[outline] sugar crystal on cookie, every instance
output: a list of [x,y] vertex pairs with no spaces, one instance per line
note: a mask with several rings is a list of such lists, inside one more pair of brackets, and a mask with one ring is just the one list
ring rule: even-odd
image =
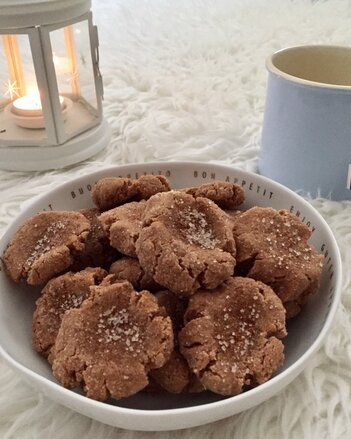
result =
[[53,372],[57,379],[65,386],[71,388],[81,384],[89,397],[100,400],[104,400],[110,395],[115,398],[119,398],[131,395],[143,389],[148,383],[147,375],[151,369],[161,367],[168,359],[173,348],[173,334],[171,322],[169,317],[163,316],[154,296],[146,291],[137,294],[129,282],[119,282],[110,284],[106,283],[102,285],[93,287],[91,297],[84,302],[80,308],[71,310],[65,314],[55,343],[54,352]]
[[204,248],[209,249],[214,249],[218,243],[218,240],[214,236],[213,232],[208,223],[206,217],[204,213],[198,210],[187,207],[181,211],[180,216],[180,221],[183,228],[182,230],[186,238],[190,243],[194,243],[198,244]]
[[[211,391],[225,395],[232,395],[241,392],[245,384],[256,385],[267,380],[283,361],[283,345],[280,339],[286,335],[285,322],[285,312],[280,300],[270,288],[263,284],[248,278],[235,277],[228,280],[211,292],[201,290],[189,299],[189,305],[185,314],[185,325],[179,335],[181,352],[187,360],[190,367],[204,386]],[[267,312],[271,305],[273,311]],[[228,314],[229,307],[233,310]]]

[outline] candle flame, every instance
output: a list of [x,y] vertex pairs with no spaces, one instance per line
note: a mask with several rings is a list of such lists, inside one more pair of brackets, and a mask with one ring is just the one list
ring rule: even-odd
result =
[[[29,89],[29,90],[28,94],[17,99],[13,102],[13,106],[17,109],[22,110],[26,110],[30,111],[33,110],[42,110],[41,99],[40,95],[38,91],[34,89]],[[59,101],[61,106],[63,105],[64,99],[62,96],[59,96]]]
[[20,97],[20,98],[15,100],[13,104],[17,109],[24,110],[41,110],[42,108],[39,94],[31,93],[30,93],[25,96]]

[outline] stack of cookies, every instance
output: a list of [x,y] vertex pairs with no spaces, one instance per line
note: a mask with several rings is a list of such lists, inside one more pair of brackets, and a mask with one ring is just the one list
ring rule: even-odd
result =
[[239,209],[245,198],[243,188],[233,183],[215,182],[175,191],[164,176],[145,175],[137,179],[111,177],[102,179],[93,187],[92,196],[96,207],[75,212],[67,211],[42,212],[27,220],[19,229],[8,246],[3,257],[7,273],[14,281],[44,286],[33,316],[33,344],[35,349],[48,360],[58,381],[67,388],[82,387],[88,397],[100,400],[126,397],[141,391],[172,393],[210,391],[223,395],[234,395],[267,381],[284,361],[284,346],[282,340],[287,334],[286,321],[298,314],[310,296],[318,290],[323,258],[308,242],[311,232],[298,218],[287,211],[256,207],[244,211]]

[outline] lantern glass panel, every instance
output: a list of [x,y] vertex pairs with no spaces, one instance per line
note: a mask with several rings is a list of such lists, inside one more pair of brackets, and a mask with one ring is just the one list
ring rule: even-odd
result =
[[62,28],[54,30],[50,32],[50,38],[53,56],[53,60],[56,76],[59,95],[70,99],[72,103],[70,110],[70,117],[65,120],[64,127],[65,133],[70,137],[77,134],[98,123],[100,119],[97,100],[89,34],[89,21],[85,20]]
[[7,145],[13,142],[23,141],[26,142],[40,141],[47,138],[44,119],[42,109],[42,103],[38,87],[29,40],[29,36],[25,34],[8,34],[0,36],[0,146],[2,141]]

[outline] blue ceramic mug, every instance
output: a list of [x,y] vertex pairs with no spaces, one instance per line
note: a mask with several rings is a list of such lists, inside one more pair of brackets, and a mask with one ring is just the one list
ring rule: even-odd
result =
[[351,200],[351,48],[336,46],[325,46],[317,45],[286,48],[277,52],[268,59],[266,64],[269,74],[259,164],[260,173],[289,187],[314,197],[319,195],[336,200]]

